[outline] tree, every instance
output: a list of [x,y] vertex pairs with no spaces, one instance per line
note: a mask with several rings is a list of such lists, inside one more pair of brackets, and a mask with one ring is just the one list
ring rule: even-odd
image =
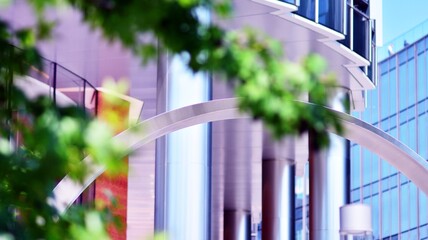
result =
[[[0,90],[0,239],[108,239],[106,228],[107,223],[118,221],[107,208],[103,207],[96,209],[92,206],[72,206],[65,215],[60,215],[55,208],[49,204],[49,199],[54,197],[52,191],[57,182],[68,174],[76,181],[82,181],[87,169],[79,163],[86,154],[91,154],[97,162],[108,167],[110,172],[121,169],[119,160],[125,153],[109,140],[112,136],[101,123],[91,118],[83,109],[76,107],[58,107],[46,96],[42,96],[36,99],[29,99],[18,88],[13,85],[14,76],[25,74],[31,66],[40,66],[40,57],[33,45],[28,43],[28,39],[31,35],[28,30],[11,31],[5,22],[0,22]],[[6,41],[13,38],[16,44],[21,45],[22,50],[12,46]]]
[[[154,59],[158,51],[167,51],[185,56],[188,60],[187,64],[194,72],[203,71],[215,73],[235,86],[240,109],[263,121],[276,138],[299,134],[309,130],[318,134],[316,145],[320,147],[328,145],[327,128],[332,125],[339,132],[341,127],[334,114],[315,105],[326,105],[330,87],[335,86],[334,77],[325,73],[326,63],[319,56],[310,55],[299,64],[282,61],[282,45],[254,30],[226,31],[214,23],[204,22],[200,17],[199,11],[210,11],[223,18],[231,13],[231,2],[227,0],[214,1],[208,0],[129,0],[125,1],[111,0],[67,0],[66,2],[82,12],[85,21],[94,28],[101,29],[106,38],[119,41],[146,61]],[[53,25],[42,17],[46,7],[62,4],[55,0],[29,0],[36,11],[38,21],[34,28],[12,30],[5,21],[0,21],[0,92],[0,102],[3,106],[0,112],[1,136],[0,161],[0,233],[20,239],[46,238],[53,239],[80,239],[84,236],[100,239],[107,238],[101,216],[111,216],[107,210],[99,212],[83,207],[74,207],[65,215],[60,215],[46,202],[56,181],[68,173],[80,182],[87,169],[76,166],[86,153],[92,154],[98,163],[116,166],[112,162],[124,154],[109,141],[97,145],[90,141],[90,137],[102,133],[98,123],[76,107],[61,108],[56,106],[48,99],[43,97],[31,101],[12,84],[14,75],[24,75],[30,66],[38,66],[40,59],[36,46],[37,41],[47,38]],[[314,105],[304,105],[294,100],[304,94],[309,94]],[[23,137],[22,145],[11,148],[9,143],[19,135]],[[141,41],[143,34],[149,34],[157,39],[157,43]],[[99,153],[111,148],[111,158]],[[20,50],[10,47],[9,41],[19,46]]]

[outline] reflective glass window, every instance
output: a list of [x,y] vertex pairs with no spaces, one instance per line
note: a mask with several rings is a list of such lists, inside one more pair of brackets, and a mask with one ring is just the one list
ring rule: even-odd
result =
[[427,51],[428,49],[428,37],[426,38],[425,39],[425,44]]
[[391,57],[389,61],[389,71],[394,70],[392,69],[396,69],[396,64],[397,66],[396,60],[396,56],[392,57]]
[[425,113],[426,109],[425,108],[426,103],[425,105],[425,100],[421,100],[418,104],[418,110],[417,114],[419,115],[423,115],[421,114]]
[[303,239],[302,233],[303,235],[302,226],[303,228],[302,223],[302,219],[297,220],[295,222],[296,238],[295,238],[296,240]]
[[382,130],[386,131],[386,133],[389,129],[389,119],[387,118],[383,120],[382,120],[380,124]]
[[326,26],[339,32],[343,32],[344,14],[344,7],[345,1],[343,0],[319,0],[319,23]]
[[409,224],[409,220],[410,214],[409,216],[410,211],[409,206],[409,196],[410,198],[409,184],[405,184],[401,186],[400,202],[401,212],[401,230],[404,231],[408,230],[410,225]]
[[[382,170],[381,173],[382,171],[382,176],[381,176],[382,178],[387,177],[389,177],[391,171],[390,168],[391,170],[391,165],[386,162],[387,161],[382,160],[381,163]],[[382,181],[382,185],[384,184]],[[384,187],[383,185],[382,188]]]
[[427,143],[428,137],[428,128],[427,129],[428,125],[427,126],[428,119],[427,114],[422,114],[424,115],[419,116],[418,127],[419,128],[418,131],[419,132],[418,137],[418,143],[419,155],[426,159],[428,158],[428,141]]
[[424,240],[428,239],[428,225],[424,225],[420,227],[420,238],[423,240]]
[[[412,240],[410,239],[409,238],[409,234],[410,236],[409,232],[405,231],[407,232],[402,232],[401,235],[401,240]],[[397,238],[396,238],[397,240],[399,239]]]
[[420,225],[423,225],[428,223],[428,218],[427,211],[428,213],[427,205],[428,207],[427,197],[425,193],[421,192],[419,194],[419,219]]
[[409,135],[408,125],[409,124],[405,123],[401,125],[400,124],[399,133],[400,133],[399,138],[400,141],[407,145],[409,144],[409,138],[408,134]]
[[399,66],[399,75],[398,73],[399,79],[398,78],[399,86],[399,110],[403,110],[404,109],[408,106],[407,101],[407,94],[408,84],[406,76],[407,76],[407,65],[405,64],[403,64]]
[[406,176],[401,174],[400,177],[401,185],[407,184],[408,180],[409,181],[407,177]]
[[398,175],[394,173],[394,174],[389,177],[389,187],[390,189],[395,188],[397,187],[398,181]]
[[381,184],[381,188],[382,192],[385,192],[389,190],[389,177],[384,177],[383,179],[382,177]]
[[371,186],[369,183],[367,186],[366,184],[363,188],[363,198],[366,199],[371,196]]
[[388,191],[381,194],[381,198],[382,202],[381,206],[382,210],[382,236],[388,236],[390,235],[391,223],[391,204],[390,199],[391,199],[390,195],[390,191]]
[[425,42],[426,41],[422,40],[418,42],[417,45],[417,52],[418,54],[424,51],[425,51]]
[[366,149],[363,148],[363,184],[365,185],[372,182],[371,175],[372,171],[371,170],[371,156],[370,152]]
[[408,65],[407,72],[408,70],[407,79],[409,88],[408,89],[408,105],[410,106],[414,104],[415,104],[416,98],[416,85],[415,66],[415,62],[413,57],[407,64]]
[[370,107],[372,118],[372,123],[378,122],[379,121],[378,106],[378,91],[376,90],[371,90],[373,91],[369,91],[369,93],[371,96],[371,101],[372,102],[368,103]]
[[413,119],[409,121],[408,126],[408,132],[409,130],[408,137],[408,146],[415,151],[417,150],[416,147],[416,122],[414,118]]
[[387,74],[383,75],[382,74],[380,81],[380,85],[378,86],[380,90],[381,102],[381,108],[380,106],[381,114],[381,119],[385,119],[389,114],[389,98],[388,94],[389,90],[389,75]]
[[[412,229],[417,227],[418,217],[417,212],[418,208],[417,201],[418,197],[417,194],[417,190],[416,186],[412,183],[409,184],[410,196],[409,203],[410,213],[410,217],[409,215],[410,221],[410,228]],[[411,239],[417,239],[417,237],[412,237],[411,235]]]
[[390,130],[390,135],[395,138],[397,138],[397,128],[395,127]]
[[284,2],[292,4],[296,4],[295,1],[296,0],[281,0]]
[[396,73],[396,69],[394,69],[389,72],[389,79],[390,77],[389,83],[390,89],[389,93],[390,105],[390,109],[389,113],[390,115],[397,112],[397,100],[396,96],[398,96],[397,94],[397,90]]
[[372,198],[372,218],[373,234],[375,238],[375,239],[379,237],[379,215],[380,211],[379,202],[379,195],[374,195]]
[[376,154],[372,154],[372,163],[371,161],[372,169],[372,181],[378,181],[380,176],[379,175],[379,158]]
[[305,1],[300,1],[300,5],[299,5],[297,13],[299,15],[312,20],[315,21],[315,0],[303,0]]
[[398,233],[399,225],[399,219],[398,215],[399,210],[398,197],[398,188],[394,188],[390,191],[391,193],[391,233],[389,234],[394,235]]
[[379,182],[378,180],[374,182],[371,184],[371,191],[372,195],[375,195],[379,193]]
[[407,50],[407,56],[408,60],[412,59],[414,58],[415,52],[414,45],[411,45]]
[[381,74],[382,75],[386,73],[387,71],[388,73],[388,61],[385,61],[379,64],[379,71]]
[[360,165],[360,146],[358,145],[351,147],[351,189],[353,189],[359,187],[360,187],[360,170],[361,172]]
[[407,58],[406,51],[401,51],[398,55],[398,61],[399,65],[400,65],[404,64],[407,60]]
[[360,198],[360,188],[358,188],[353,190],[352,189],[351,196],[351,202],[359,202]]
[[425,52],[423,52],[419,54],[417,60],[417,78],[418,88],[417,86],[418,91],[418,93],[417,91],[418,97],[417,98],[418,102],[426,98],[426,80],[425,75],[426,69],[424,68],[425,64]]
[[418,239],[418,230],[417,228],[413,228],[409,233],[409,240],[416,239]]

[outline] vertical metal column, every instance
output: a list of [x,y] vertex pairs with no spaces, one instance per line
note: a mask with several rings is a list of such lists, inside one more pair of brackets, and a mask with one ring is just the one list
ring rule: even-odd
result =
[[251,216],[250,212],[246,211],[228,210],[224,210],[224,240],[251,240]]
[[[155,175],[155,195],[154,228],[155,232],[162,232],[166,230],[165,216],[166,206],[166,137],[162,137],[156,140]],[[167,75],[168,71],[168,57],[167,53],[161,51],[161,49],[158,45],[157,73],[156,92],[156,115],[160,114],[165,112],[167,108],[168,84],[168,79]]]
[[[311,240],[340,240],[339,232],[340,226],[340,207],[348,203],[349,199],[349,142],[346,140],[334,134],[330,134],[330,147],[321,150],[315,149],[312,143],[317,136],[311,132],[309,135],[309,175],[310,187],[309,199],[310,197],[309,207],[310,229],[309,234]],[[343,100],[349,96],[345,90],[338,89],[330,101],[329,107],[339,111],[347,112],[347,110],[343,105]]]
[[295,177],[294,154],[294,139],[288,139],[279,143],[268,143],[274,145],[273,151],[265,151],[266,145],[264,147],[262,166],[262,240],[290,240],[295,238],[295,221],[294,217],[295,207]]
[[[210,237],[210,214],[209,210],[210,198],[210,173],[211,169],[210,160],[210,129],[209,124],[200,124],[168,134],[165,139],[157,140],[156,173],[155,231],[165,231],[170,239],[193,239],[204,240]],[[171,56],[160,56],[158,63],[165,64],[164,66],[158,66],[157,99],[158,111],[170,111],[185,106],[210,100],[211,96],[211,82],[209,74],[201,72],[195,73],[187,67],[188,58],[186,54]],[[197,12],[197,16],[202,23],[209,24],[210,17],[209,10],[200,8]]]
[[[203,240],[209,238],[209,207],[210,187],[209,182],[210,160],[210,133],[208,124],[200,124],[168,134],[166,140],[166,194],[165,198],[166,204],[166,229],[171,239],[193,239]],[[181,107],[209,100],[210,92],[209,75],[205,73],[194,73],[185,65],[186,59],[182,56],[173,56],[169,64],[168,85],[168,110],[172,110]]]

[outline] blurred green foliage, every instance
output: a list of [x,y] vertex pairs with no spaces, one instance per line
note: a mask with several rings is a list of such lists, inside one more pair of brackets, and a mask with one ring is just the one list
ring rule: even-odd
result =
[[[82,181],[88,170],[80,161],[89,153],[97,163],[106,166],[108,172],[118,172],[122,165],[119,161],[126,153],[111,141],[112,133],[101,123],[91,117],[80,107],[57,107],[48,96],[41,96],[31,100],[19,89],[13,83],[13,79],[20,75],[24,75],[31,67],[40,67],[41,60],[35,45],[38,38],[36,30],[22,29],[15,31],[11,30],[5,22],[0,22],[0,33],[2,37],[0,41],[0,239],[109,239],[106,230],[107,224],[119,221],[111,213],[108,208],[95,209],[93,205],[83,206],[73,206],[64,214],[59,214],[55,208],[48,204],[48,200],[54,197],[52,191],[58,181],[68,174],[72,179],[78,182]],[[12,47],[8,41],[15,38],[15,44],[21,48]]]
[[[51,100],[45,97],[30,100],[13,85],[13,77],[20,75],[25,75],[30,66],[40,67],[40,59],[36,46],[39,40],[48,38],[55,23],[45,20],[43,13],[46,8],[68,3],[83,14],[84,21],[94,28],[101,30],[107,39],[119,41],[145,61],[155,59],[160,51],[167,51],[173,54],[179,54],[188,60],[187,64],[194,72],[203,71],[210,72],[230,83],[236,90],[241,110],[252,115],[256,119],[261,119],[275,137],[279,139],[286,135],[296,135],[309,131],[316,133],[315,146],[322,147],[328,144],[327,127],[334,127],[339,133],[342,129],[335,115],[317,106],[326,104],[335,84],[334,76],[326,72],[326,62],[317,55],[309,55],[298,64],[284,61],[282,44],[253,29],[227,31],[218,25],[206,21],[210,14],[215,14],[219,17],[229,17],[232,11],[232,3],[228,0],[61,0],[27,0],[34,6],[37,22],[33,27],[12,30],[5,21],[0,20],[0,210],[0,238],[9,239],[108,239],[106,232],[106,222],[115,219],[106,208],[96,210],[88,206],[74,206],[64,215],[59,215],[57,211],[47,203],[47,199],[52,197],[52,190],[58,180],[68,174],[77,181],[81,181],[87,170],[79,163],[85,155],[91,154],[95,161],[106,166],[111,171],[121,168],[117,162],[125,153],[112,142],[110,133],[81,109],[74,107],[61,108],[54,105]],[[304,105],[295,100],[309,96],[314,105]],[[19,46],[20,50],[10,47],[9,42]],[[145,40],[155,38],[157,42]],[[10,1],[2,1],[3,6]]]
[[[275,137],[279,139],[286,135],[297,135],[309,130],[317,135],[313,146],[320,147],[328,145],[327,127],[333,127],[338,133],[343,130],[334,114],[316,105],[327,105],[328,97],[337,86],[334,76],[325,72],[327,64],[320,56],[310,54],[299,64],[284,61],[283,48],[282,44],[253,29],[242,29],[234,31],[227,31],[215,23],[206,20],[214,13],[219,17],[229,17],[232,11],[232,2],[228,0],[215,1],[207,0],[129,0],[125,1],[111,0],[67,0],[71,5],[82,12],[84,20],[94,28],[101,29],[107,39],[119,41],[146,61],[156,58],[158,51],[167,51],[173,54],[181,54],[190,68],[195,72],[204,71],[212,73],[228,82],[235,87],[240,109],[257,119],[261,119]],[[315,105],[307,106],[300,104],[295,100],[309,95]],[[156,37],[158,45],[152,41],[145,41],[144,35]]]

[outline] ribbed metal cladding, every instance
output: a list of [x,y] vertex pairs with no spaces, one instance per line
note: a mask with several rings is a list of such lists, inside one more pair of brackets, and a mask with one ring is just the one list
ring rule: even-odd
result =
[[[349,145],[348,141],[334,134],[330,134],[330,144],[328,148],[320,150],[315,148],[313,142],[317,134],[309,133],[309,179],[310,183],[309,204],[309,234],[311,240],[339,240],[340,219],[339,208],[349,202],[349,153],[348,149]],[[329,107],[339,111],[346,112],[347,110],[342,103],[345,98],[349,97],[345,90],[337,89],[335,95],[330,100]]]

